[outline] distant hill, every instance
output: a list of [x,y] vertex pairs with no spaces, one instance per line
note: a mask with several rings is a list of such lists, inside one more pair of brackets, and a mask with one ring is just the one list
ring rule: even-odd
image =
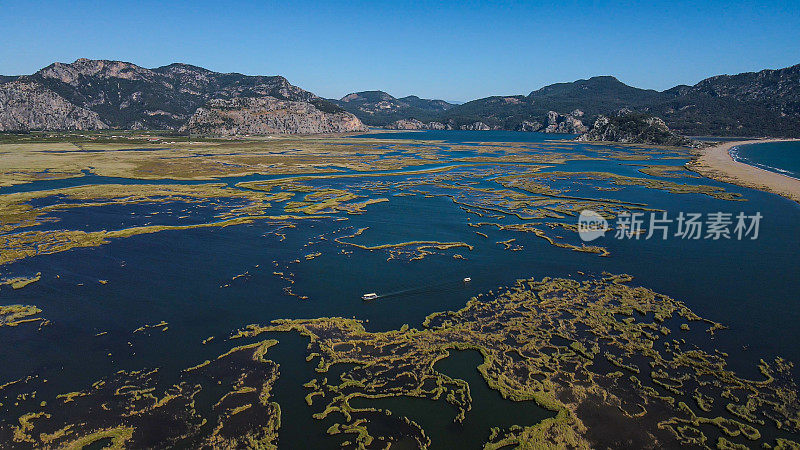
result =
[[[777,136],[800,137],[800,64],[782,69],[711,77],[691,86],[681,85],[661,92],[628,86],[612,76],[605,76],[549,85],[525,95],[492,96],[457,104],[411,96],[396,98],[383,91],[356,92],[337,100],[326,100],[291,84],[282,76],[250,76],[234,73],[218,73],[200,67],[177,63],[150,69],[119,61],[80,59],[70,64],[55,63],[31,75],[0,77],[0,131],[62,128],[67,129],[121,128],[126,129],[180,129],[201,108],[215,102],[195,124],[212,119],[208,111],[217,111],[216,119],[221,117],[221,105],[242,105],[251,109],[230,116],[251,120],[254,107],[266,116],[261,124],[239,124],[237,129],[270,130],[275,121],[268,115],[279,114],[270,107],[281,104],[268,100],[308,103],[314,110],[293,104],[288,110],[294,111],[297,129],[362,129],[363,125],[444,129],[497,129],[530,131],[579,132],[601,115],[612,116],[624,110],[660,117],[671,130],[686,135],[755,136]],[[259,102],[223,102],[240,98],[266,98]],[[206,123],[203,129],[219,129]],[[362,122],[354,121],[349,114],[356,116]]]
[[[54,63],[31,75],[0,78],[0,131],[44,129],[90,129],[111,128],[134,129],[177,129],[186,123],[197,110],[212,100],[226,100],[242,98],[271,98],[279,100],[307,103],[316,111],[315,117],[322,117],[326,114],[346,113],[339,107],[307,91],[292,85],[282,76],[250,76],[234,73],[219,73],[195,66],[177,63],[153,69],[147,69],[130,63],[118,61],[80,59],[70,64]],[[347,124],[358,123],[347,117]],[[283,132],[293,132],[289,127]],[[359,121],[356,128],[363,128]],[[307,111],[304,107],[295,111]]]
[[785,136],[800,137],[800,64],[782,69],[711,77],[691,86],[678,86],[661,93],[664,97],[661,102],[652,105],[646,110],[664,119],[670,127],[684,134],[695,135]]
[[436,119],[440,121],[452,121],[457,125],[481,120],[491,126],[498,125],[506,129],[518,129],[523,121],[543,121],[548,111],[568,112],[578,109],[584,112],[587,119],[593,121],[599,115],[612,115],[623,108],[662,117],[670,129],[686,135],[757,136],[800,136],[800,64],[788,68],[735,75],[723,75],[706,79],[693,86],[678,86],[662,92],[631,87],[610,76],[603,76],[567,83],[553,84],[532,92],[527,96],[488,97],[453,107]]
[[[338,104],[356,115],[369,125],[385,126],[398,120],[413,118],[425,122],[434,121],[451,124],[457,129],[480,121],[492,128],[514,130],[524,128],[523,122],[546,123],[550,111],[569,113],[579,110],[591,117],[625,108],[643,107],[663,97],[658,91],[640,89],[628,86],[611,76],[601,76],[574,82],[553,84],[532,92],[528,95],[494,96],[475,100],[458,105],[438,101],[424,100],[422,104],[413,104],[406,100],[410,98],[396,99],[381,91],[368,91],[345,96]],[[425,111],[414,111],[402,102]]]
[[[549,111],[568,113],[579,110],[591,117],[625,108],[645,106],[661,98],[662,94],[656,91],[640,89],[628,86],[611,76],[601,76],[573,82],[553,84],[532,92],[528,95],[494,96],[475,100],[457,105],[435,100],[424,100],[413,97],[397,99],[382,91],[368,91],[348,95],[336,103],[357,116],[368,125],[385,126],[398,120],[413,118],[425,122],[434,121],[451,124],[456,129],[478,122],[486,123],[489,127],[513,130],[524,128],[523,122],[535,122],[546,123]],[[408,99],[423,100],[420,104]]]
[[546,123],[551,110],[565,115],[582,116],[583,123],[592,123],[600,115],[613,115],[624,109],[662,117],[667,125],[676,132],[689,135],[752,136],[800,136],[800,64],[782,69],[711,77],[691,86],[681,85],[661,92],[629,86],[611,76],[599,76],[572,82],[552,84],[525,95],[493,96],[474,100],[439,111],[428,110],[416,113],[408,109],[394,109],[391,115],[347,109],[371,125],[385,126],[398,120],[417,119],[423,122],[445,123],[456,129],[479,122],[491,129],[522,130],[537,130],[529,124]]
[[373,126],[384,126],[401,119],[412,118],[423,121],[429,121],[439,116],[439,114],[455,106],[442,100],[423,99],[413,95],[400,98],[396,98],[383,91],[365,91],[349,94],[338,100],[328,100],[360,118],[365,124]]
[[599,76],[584,80],[580,80],[569,83],[559,83],[547,86],[532,92],[526,97],[534,108],[538,105],[540,110],[570,111],[576,109],[582,110],[589,115],[595,115],[614,110],[625,108],[633,109],[644,107],[660,99],[662,94],[654,90],[647,90],[628,86],[612,76]]

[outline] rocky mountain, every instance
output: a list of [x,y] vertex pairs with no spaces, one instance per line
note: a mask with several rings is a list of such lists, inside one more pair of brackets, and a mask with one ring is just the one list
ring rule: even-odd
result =
[[[660,98],[662,94],[656,91],[640,89],[628,86],[611,76],[601,76],[569,83],[559,83],[546,86],[527,95],[497,96],[474,100],[451,108],[440,116],[439,120],[449,120],[458,125],[479,121],[508,130],[529,131],[547,131],[556,132],[581,133],[587,130],[582,122],[585,118],[591,120],[601,114],[608,114],[625,107],[635,109],[644,107]],[[583,113],[578,117],[573,114],[561,114],[561,118],[552,116],[559,111],[579,111]],[[553,123],[565,123],[560,128]],[[539,128],[535,124],[545,124]]]
[[678,86],[662,93],[664,97],[660,103],[651,106],[645,110],[663,117],[669,126],[685,134],[701,135],[781,136],[800,137],[800,64],[782,69],[711,77],[691,86]]
[[180,130],[185,132],[226,136],[231,135],[258,135],[278,133],[291,133],[308,134],[342,132],[364,131],[368,129],[353,115],[346,112],[327,113],[318,109],[311,103],[302,101],[280,100],[270,95],[260,97],[240,97],[229,99],[215,99],[208,102],[205,106],[198,109]]
[[[275,118],[264,118],[266,125],[239,124],[235,127],[281,129],[291,133],[291,126],[277,126],[284,119],[303,129],[362,129],[346,112],[354,115],[367,125],[392,127],[396,129],[447,129],[539,131],[580,134],[601,115],[612,116],[622,108],[662,118],[669,128],[685,135],[770,136],[800,137],[800,64],[782,69],[711,77],[691,86],[678,86],[661,92],[631,87],[608,75],[546,86],[527,95],[495,96],[475,100],[459,105],[412,96],[396,98],[382,91],[367,91],[350,94],[339,100],[326,100],[291,84],[281,76],[250,76],[233,73],[219,73],[186,64],[176,64],[150,69],[119,61],[80,59],[70,64],[55,63],[31,75],[0,77],[0,130],[125,128],[130,129],[180,129],[192,118],[199,125],[198,108],[207,106],[201,117],[206,120],[225,103],[211,101],[247,98],[270,98],[280,101],[308,103],[312,108],[286,103],[293,114],[310,114],[307,120],[320,120],[313,125],[298,116],[290,120],[269,105],[279,104],[268,99],[255,106]],[[238,117],[244,121],[253,105],[248,102],[233,102],[243,108]]]
[[600,115],[595,121],[591,129],[584,134],[578,137],[578,141],[600,141],[657,145],[672,146],[690,146],[695,145],[693,141],[670,130],[664,121],[657,117],[624,110],[613,116]]
[[0,131],[25,131],[39,129],[104,129],[109,127],[99,117],[96,112],[75,105],[38,83],[21,80],[15,80],[3,84],[0,88]]
[[728,98],[744,102],[752,101],[763,102],[780,112],[790,115],[800,113],[800,64],[787,68],[775,70],[766,70],[735,75],[721,75],[705,79],[692,87],[680,86],[664,92],[670,95],[681,96],[705,95],[711,97]]
[[427,122],[454,106],[442,100],[423,99],[416,96],[411,96],[396,98],[383,91],[364,91],[346,95],[339,100],[330,100],[331,102],[352,113],[368,125],[375,126],[385,126],[398,120],[413,118],[420,121]]
[[[451,123],[456,130],[464,126],[469,127],[478,122],[482,122],[491,129],[498,129],[528,131],[543,131],[552,124],[549,114],[553,111],[582,111],[589,117],[595,117],[601,113],[607,113],[625,107],[644,104],[660,95],[657,91],[639,89],[628,86],[613,77],[602,76],[570,83],[553,84],[532,92],[528,95],[494,96],[475,100],[458,105],[450,105],[447,109],[430,110],[418,115],[406,109],[395,109],[391,118],[372,112],[372,117],[366,119],[353,109],[348,109],[370,125],[384,126],[393,121],[412,118],[425,122]],[[567,126],[551,132],[563,132],[580,133],[584,131],[583,124],[578,124],[565,117],[570,114],[564,114],[559,122],[575,123],[576,127]],[[535,124],[545,124],[542,128]]]
[[[543,87],[526,95],[492,96],[453,106],[435,115],[427,114],[425,118],[409,115],[391,120],[415,118],[425,122],[449,123],[456,129],[480,122],[492,129],[531,131],[544,131],[550,124],[550,112],[582,110],[585,114],[581,120],[590,123],[600,115],[611,115],[623,108],[661,117],[670,128],[687,135],[754,136],[800,136],[800,64],[782,69],[711,77],[691,86],[678,86],[661,92],[628,86],[612,76],[600,76],[568,83],[559,83]],[[385,125],[392,121],[382,123],[373,119],[372,125]]]
[[95,129],[102,128],[145,129],[176,129],[185,124],[200,107],[213,100],[226,100],[242,98],[267,98],[306,103],[313,107],[308,110],[318,118],[330,113],[350,124],[353,117],[338,114],[344,112],[341,108],[309,92],[290,84],[285,78],[278,76],[250,76],[233,73],[218,73],[200,67],[177,63],[153,69],[147,69],[128,62],[80,59],[70,64],[55,63],[33,74],[0,82],[0,98],[20,98],[19,82],[27,85],[26,103],[2,103],[2,117],[14,117],[18,119],[0,119],[0,128],[10,130],[49,129]]

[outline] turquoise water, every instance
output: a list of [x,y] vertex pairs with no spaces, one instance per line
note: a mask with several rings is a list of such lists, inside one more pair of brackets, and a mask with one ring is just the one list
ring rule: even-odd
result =
[[[42,273],[42,280],[18,291],[0,286],[0,304],[35,304],[53,324],[40,331],[33,327],[0,328],[0,384],[36,373],[49,381],[39,387],[37,400],[83,388],[118,371],[158,367],[163,374],[173,374],[227,351],[232,345],[223,339],[242,326],[284,318],[355,317],[366,321],[367,330],[389,330],[408,324],[415,328],[432,312],[462,308],[469,298],[523,278],[596,276],[604,272],[633,274],[635,283],[682,300],[699,315],[727,324],[731,329],[716,335],[715,345],[731,354],[730,365],[746,375],[758,376],[757,361],[778,355],[800,362],[800,302],[796,301],[800,285],[800,239],[796,238],[800,212],[798,204],[774,195],[704,179],[686,178],[681,183],[719,186],[744,196],[746,202],[730,202],[699,194],[677,194],[636,186],[601,192],[563,180],[555,187],[572,188],[571,194],[639,202],[670,212],[759,212],[764,216],[758,241],[667,240],[631,241],[602,238],[595,243],[609,248],[610,258],[558,248],[529,233],[515,233],[482,227],[488,238],[479,237],[467,223],[477,221],[446,196],[392,197],[392,191],[375,185],[376,181],[431,181],[427,188],[432,194],[457,194],[433,183],[433,175],[403,174],[388,176],[303,181],[317,188],[344,188],[364,195],[389,197],[389,202],[370,205],[364,215],[335,214],[346,221],[318,219],[299,221],[295,228],[283,229],[285,241],[275,234],[284,224],[264,221],[231,227],[164,232],[115,240],[106,245],[29,258],[0,267],[0,277]],[[282,341],[266,355],[282,365],[275,396],[282,409],[281,447],[338,447],[338,440],[324,434],[330,423],[310,418],[315,409],[304,404],[302,384],[315,376],[313,364],[305,361],[306,340],[298,336],[274,336]],[[144,224],[200,223],[214,213],[208,205],[167,204],[80,208],[62,214],[61,222],[43,224],[40,228],[111,229]],[[515,411],[516,423],[531,424],[547,416],[548,412],[529,404],[508,406],[496,393],[485,388],[475,369],[480,360],[470,352],[441,361],[434,369],[468,380],[480,404],[467,417],[468,430],[463,447],[476,436],[486,435],[489,426],[507,426],[507,422],[486,423],[505,408]],[[417,261],[387,258],[387,253],[340,246],[331,239],[364,227],[369,230],[351,241],[369,245],[417,240],[462,241],[474,246],[474,251],[463,251],[466,260],[454,260],[450,254],[432,255]],[[453,416],[438,416],[430,411],[452,412],[450,405],[423,400],[388,399],[375,402],[431,425],[429,432],[436,445],[460,430],[450,425]],[[547,170],[611,172],[640,177],[638,161],[584,160],[558,164]],[[139,183],[143,181],[87,176],[81,179],[42,181],[14,187],[18,190],[51,189],[90,182]],[[478,187],[497,186],[488,170],[524,170],[524,165],[491,165],[453,169],[475,179]],[[408,133],[455,143],[473,142],[478,132],[448,132]],[[5,400],[0,408],[0,420],[9,421],[28,411],[30,405]],[[283,292],[288,282],[272,274],[275,269],[293,273],[293,290],[309,298],[302,301]],[[166,320],[169,331],[132,334],[133,329]],[[523,251],[506,251],[496,242],[514,237]],[[359,297],[366,292],[391,293],[380,301],[364,303]],[[518,132],[512,136],[535,143],[552,136]],[[456,165],[444,147],[438,165]],[[255,176],[223,180],[232,186],[239,181],[275,178]],[[595,146],[578,146],[574,151],[594,155]],[[666,159],[654,163],[680,165],[686,160]],[[302,256],[316,250],[323,255],[308,261]],[[206,346],[200,342],[211,335],[217,338]],[[520,222],[508,216],[498,223]],[[492,137],[480,133],[482,142]],[[472,283],[459,282],[468,275]]]
[[744,145],[733,148],[730,152],[735,160],[777,173],[800,179],[800,142],[796,141],[794,142],[778,142]]

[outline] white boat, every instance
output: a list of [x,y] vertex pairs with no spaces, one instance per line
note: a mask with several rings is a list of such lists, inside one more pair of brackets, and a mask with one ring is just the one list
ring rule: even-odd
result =
[[369,293],[362,295],[362,299],[365,300],[373,300],[378,298],[378,295],[375,293]]
[[465,277],[463,280],[463,282],[467,283],[471,281],[471,278],[469,277]]

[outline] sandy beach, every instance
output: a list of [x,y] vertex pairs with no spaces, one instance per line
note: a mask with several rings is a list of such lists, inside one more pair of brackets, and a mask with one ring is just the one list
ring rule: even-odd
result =
[[687,168],[709,178],[720,181],[761,190],[777,194],[800,203],[800,180],[743,163],[735,161],[728,152],[732,147],[749,144],[788,141],[792,139],[762,139],[755,140],[725,142],[715,146],[698,150],[698,155],[694,160],[687,164]]

